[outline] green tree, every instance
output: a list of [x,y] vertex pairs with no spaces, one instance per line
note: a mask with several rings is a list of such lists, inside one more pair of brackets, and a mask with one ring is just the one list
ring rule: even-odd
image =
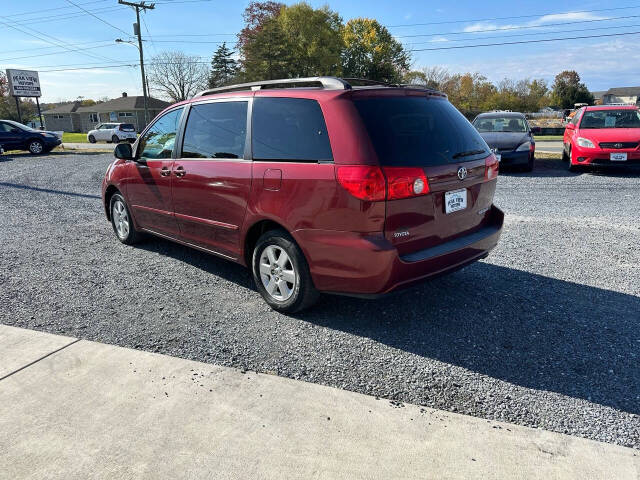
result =
[[[259,10],[264,13],[259,18],[259,24],[248,24],[243,30],[243,42],[241,46],[243,76],[246,81],[280,78],[300,77],[322,75],[340,75],[342,40],[340,35],[342,24],[339,15],[326,7],[315,9],[303,2],[289,6],[283,6],[276,12],[273,7],[267,11]],[[257,15],[253,14],[244,18],[254,19]]]
[[573,108],[575,103],[584,103],[593,104],[594,100],[593,96],[589,91],[585,84],[580,81],[580,77],[578,73],[574,71],[563,71],[556,76],[552,89],[552,98],[554,103],[562,108]]
[[211,71],[209,75],[208,84],[209,88],[213,88],[229,84],[235,77],[237,73],[237,62],[232,57],[233,51],[226,46],[226,42],[224,42],[216,51],[213,56],[211,64]]
[[343,40],[345,45],[342,56],[342,67],[345,77],[354,77],[396,83],[401,82],[404,75],[410,68],[410,55],[398,41],[394,39],[387,29],[374,19],[357,18],[348,21],[343,30]]

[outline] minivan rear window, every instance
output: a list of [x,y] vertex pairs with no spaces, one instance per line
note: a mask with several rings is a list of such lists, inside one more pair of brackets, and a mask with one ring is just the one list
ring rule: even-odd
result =
[[252,150],[254,160],[287,161],[332,161],[332,154],[325,122],[320,106],[316,100],[293,98],[255,98],[253,106],[252,127]]
[[488,147],[478,132],[468,121],[448,100],[441,98],[410,96],[377,97],[355,98],[354,103],[364,123],[377,154],[380,164],[384,166],[429,166],[468,161],[489,153]]
[[120,130],[122,131],[133,132],[135,131],[135,126],[132,124],[121,124],[120,126]]

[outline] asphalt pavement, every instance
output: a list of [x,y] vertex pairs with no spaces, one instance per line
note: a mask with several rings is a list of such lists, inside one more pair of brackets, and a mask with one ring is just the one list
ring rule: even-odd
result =
[[273,374],[385,398],[598,440],[640,449],[640,295],[639,204],[640,174],[633,171],[572,174],[560,160],[540,160],[531,174],[500,172],[495,203],[506,211],[505,229],[499,247],[486,259],[453,274],[376,301],[327,296],[312,310],[291,317],[272,312],[253,288],[248,272],[243,267],[167,241],[152,239],[134,248],[117,242],[100,206],[99,185],[112,156],[98,153],[74,154],[55,153],[39,157],[26,155],[0,156],[0,323],[61,334],[211,363]]
[[551,141],[536,141],[536,152],[553,153],[562,153],[563,149],[563,144],[562,140],[555,140]]

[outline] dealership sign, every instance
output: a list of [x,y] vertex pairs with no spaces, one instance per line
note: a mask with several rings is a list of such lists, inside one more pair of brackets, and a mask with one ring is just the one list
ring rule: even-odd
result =
[[34,71],[7,69],[6,71],[8,79],[10,94],[16,97],[41,97],[41,91],[39,81],[38,72]]

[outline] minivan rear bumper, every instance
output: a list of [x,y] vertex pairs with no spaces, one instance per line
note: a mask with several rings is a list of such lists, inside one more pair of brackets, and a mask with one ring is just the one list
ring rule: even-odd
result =
[[324,292],[369,297],[376,297],[430,278],[454,271],[487,256],[490,251],[497,245],[502,229],[504,218],[503,212],[493,205],[488,216],[488,220],[481,229],[455,239],[426,249],[401,256],[393,245],[381,235],[364,235],[312,230],[301,230],[294,233],[305,252],[316,288]]

